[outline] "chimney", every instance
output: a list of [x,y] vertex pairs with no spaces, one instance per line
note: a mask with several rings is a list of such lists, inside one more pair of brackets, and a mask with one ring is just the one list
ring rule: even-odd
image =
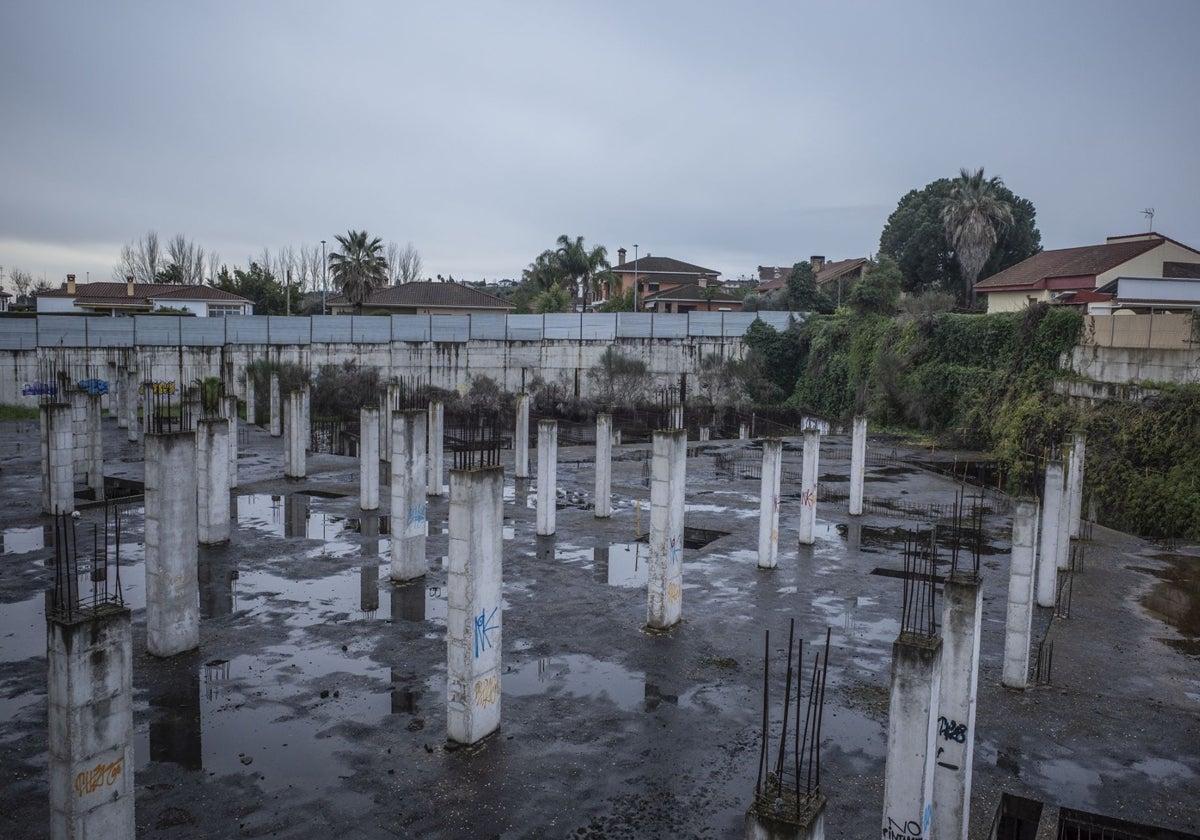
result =
[[73,274],[67,274],[67,293],[71,295],[76,295],[76,276]]
[[626,249],[622,247],[618,249],[618,267],[625,265],[626,261]]
[[134,279],[133,275],[127,275],[126,280],[126,293],[127,297],[134,297]]
[[810,257],[810,263],[815,274],[819,272],[825,267],[825,257],[823,256],[815,255]]

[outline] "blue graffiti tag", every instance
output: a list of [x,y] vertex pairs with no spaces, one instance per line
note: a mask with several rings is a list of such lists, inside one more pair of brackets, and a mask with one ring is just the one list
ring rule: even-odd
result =
[[109,388],[107,380],[95,379],[81,380],[77,384],[78,389],[90,395],[103,395],[109,393]]
[[498,612],[498,606],[487,615],[485,607],[474,620],[474,655],[477,659],[482,652],[494,646],[488,633],[499,630],[499,624],[492,623]]
[[670,562],[673,564],[680,562],[681,548],[678,537],[670,537],[670,546],[669,550],[670,554]]
[[426,523],[426,515],[427,507],[424,502],[413,507],[409,512],[408,521],[408,525],[420,525]]
[[22,393],[23,396],[57,396],[57,386],[39,381],[23,384]]

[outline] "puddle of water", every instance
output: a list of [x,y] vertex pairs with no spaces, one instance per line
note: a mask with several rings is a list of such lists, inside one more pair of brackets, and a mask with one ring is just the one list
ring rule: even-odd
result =
[[618,665],[602,661],[583,654],[567,654],[528,661],[502,674],[502,693],[507,696],[530,696],[542,693],[565,694],[573,697],[608,700],[624,710],[635,710],[646,704],[648,688],[643,673],[629,671]]
[[1051,783],[1048,789],[1054,790],[1056,799],[1063,805],[1079,808],[1093,809],[1099,804],[1096,796],[1103,783],[1099,772],[1066,758],[1060,758],[1043,762],[1037,766],[1037,772]]
[[[445,587],[417,583],[393,587],[387,579],[388,565],[374,561],[365,563],[360,567],[324,577],[293,580],[263,571],[247,572],[224,580],[232,590],[224,601],[230,609],[267,610],[286,609],[285,624],[292,627],[304,627],[326,623],[341,616],[349,620],[387,619],[409,621],[429,621],[444,625],[447,615]],[[292,602],[295,606],[282,607],[274,601]],[[206,599],[202,591],[202,608]]]
[[351,518],[312,510],[312,502],[308,495],[292,494],[284,496],[261,494],[237,495],[232,501],[232,516],[241,528],[250,528],[276,537],[320,540],[332,549],[349,549],[357,544],[343,537],[347,534],[360,534],[364,536],[376,536],[389,533],[389,517],[369,514]]
[[2,545],[1,554],[21,554],[42,549],[50,545],[51,539],[48,526],[33,526],[9,528],[0,533],[0,539]]
[[1158,580],[1141,599],[1141,603],[1153,616],[1176,630],[1184,638],[1159,640],[1187,655],[1200,658],[1200,560],[1190,556],[1162,553],[1154,556],[1166,563],[1164,568],[1134,566],[1134,570],[1155,576]]
[[696,513],[705,513],[726,516],[732,515],[741,518],[756,518],[760,515],[757,506],[751,509],[743,507],[734,508],[713,504],[700,504],[686,503],[685,508],[685,514]]
[[5,604],[0,607],[0,662],[15,662],[34,657],[46,657],[45,593],[40,593],[23,601]]

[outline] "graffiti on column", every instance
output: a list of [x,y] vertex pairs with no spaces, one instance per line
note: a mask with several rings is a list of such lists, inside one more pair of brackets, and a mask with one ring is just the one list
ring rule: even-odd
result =
[[124,755],[107,764],[101,763],[92,769],[83,771],[77,774],[74,781],[74,786],[79,797],[92,793],[101,787],[113,785],[120,777],[123,767]]
[[77,382],[77,389],[91,395],[103,395],[109,393],[109,386],[107,380],[95,379],[88,379]]
[[498,613],[498,606],[489,613],[483,608],[478,616],[474,618],[474,657],[478,659],[483,652],[493,647],[493,642],[489,634],[500,629],[499,622],[493,623]]
[[56,396],[58,392],[55,385],[39,381],[25,383],[22,388],[22,396]]
[[682,541],[676,536],[672,536],[670,539],[669,548],[669,555],[670,563],[673,564],[679,563],[681,560]]

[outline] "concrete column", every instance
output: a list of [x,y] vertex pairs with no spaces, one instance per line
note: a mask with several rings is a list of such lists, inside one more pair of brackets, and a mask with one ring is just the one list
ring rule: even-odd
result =
[[283,432],[282,424],[280,384],[278,375],[273,373],[270,377],[269,406],[269,428],[271,437],[280,437]]
[[1058,530],[1061,519],[1060,512],[1063,502],[1063,463],[1059,460],[1053,460],[1046,463],[1045,478],[1045,486],[1042,505],[1036,592],[1037,604],[1042,607],[1054,607],[1056,598],[1057,574]]
[[795,821],[795,814],[791,804],[784,805],[779,812],[775,812],[775,803],[758,798],[748,810],[744,821],[743,840],[824,840],[824,813],[828,799],[819,793],[808,794],[802,793],[800,821]]
[[423,577],[427,572],[426,553],[427,519],[426,494],[427,464],[425,452],[427,412],[419,409],[392,412],[391,491],[391,581],[403,582]]
[[1069,499],[1070,505],[1068,517],[1069,527],[1069,537],[1078,539],[1081,533],[1080,528],[1082,508],[1082,499],[1086,452],[1086,436],[1081,432],[1074,432],[1073,437],[1073,442],[1069,482],[1070,492]]
[[557,420],[540,420],[538,428],[537,493],[536,534],[540,536],[553,535],[556,529]]
[[970,816],[981,619],[981,581],[977,574],[958,571],[951,575],[944,585],[942,624],[943,647],[938,705],[938,731],[936,740],[933,795],[934,809],[932,837],[947,840],[967,840]]
[[196,434],[190,432],[145,435],[145,556],[147,648],[153,656],[167,657],[199,646],[199,625],[197,484],[196,467]]
[[72,407],[72,461],[73,483],[84,483],[87,471],[88,449],[88,395],[82,391],[72,391],[69,396]]
[[302,447],[306,453],[311,451],[312,432],[311,419],[311,385],[307,383],[301,388],[301,404],[303,424],[302,425]]
[[849,495],[849,514],[855,516],[862,515],[865,477],[866,444],[867,434],[867,417],[859,415],[853,418],[852,431],[852,448]]
[[671,416],[672,428],[676,429],[685,428],[684,423],[684,413],[682,404],[676,404],[672,407]]
[[595,487],[594,514],[596,518],[610,518],[612,513],[611,490],[612,458],[612,416],[607,413],[599,413],[596,419]]
[[39,405],[42,491],[42,511],[48,514],[74,512],[73,441],[73,410],[71,405],[64,403],[44,403]]
[[117,368],[116,376],[111,380],[116,386],[115,412],[117,421],[117,428],[122,429],[127,429],[129,425],[129,417],[128,404],[130,393],[129,384],[131,380],[128,372],[121,368]]
[[126,424],[127,432],[127,441],[132,442],[137,442],[139,438],[139,425],[138,411],[140,399],[139,388],[136,373],[130,370],[125,377],[124,384],[128,391],[125,402],[125,409],[128,415]]
[[199,397],[185,397],[181,405],[181,429],[187,431],[196,431],[198,427],[198,423],[203,414],[202,402]]
[[224,400],[224,413],[228,426],[229,484],[230,488],[236,488],[238,484],[237,470],[238,466],[238,400],[236,396],[226,396]]
[[760,516],[757,564],[759,568],[772,569],[778,566],[779,495],[780,491],[782,454],[782,441],[776,437],[763,440],[763,450],[760,499]]
[[447,677],[447,738],[460,743],[475,743],[499,728],[501,707],[503,467],[495,466],[471,470],[451,469],[448,532]]
[[431,401],[428,408],[428,472],[426,493],[430,496],[439,497],[443,496],[444,452],[444,404],[439,401]]
[[652,432],[652,447],[647,624],[650,629],[667,629],[679,622],[682,612],[682,563],[684,544],[684,515],[686,464],[686,429]]
[[942,646],[942,638],[902,632],[894,643],[887,731],[888,735],[882,825],[882,837],[890,840],[902,838],[936,838],[930,831],[932,816],[933,779],[937,747],[938,717],[937,703],[940,691]]
[[707,425],[702,425],[699,429],[699,441],[704,442],[710,441],[711,437],[711,428]]
[[1066,570],[1069,565],[1070,543],[1070,483],[1071,479],[1068,469],[1071,462],[1069,457],[1064,464],[1064,470],[1061,502],[1059,508],[1059,518],[1055,551],[1055,563],[1058,570]]
[[529,421],[530,399],[529,394],[519,392],[516,396],[516,420],[514,442],[515,478],[526,479],[530,477],[529,464]]
[[380,462],[379,451],[379,413],[376,407],[361,407],[360,412],[360,438],[359,449],[360,471],[360,509],[367,511],[377,510],[379,506]]
[[149,381],[143,383],[141,396],[142,412],[142,419],[141,428],[143,436],[152,433],[154,426],[153,420],[154,406],[153,384]]
[[53,615],[47,618],[47,627],[50,832],[52,840],[79,838],[135,838],[132,647],[130,609],[107,605],[95,611],[88,610],[69,620]]
[[245,397],[246,415],[245,419],[248,426],[252,426],[257,425],[256,420],[255,383],[253,376],[247,373],[245,385]]
[[380,456],[383,461],[390,462],[392,454],[392,419],[395,406],[392,397],[392,389],[390,385],[385,392],[379,394],[380,444]]
[[304,438],[304,412],[302,391],[293,391],[285,402],[283,422],[284,440],[284,478],[301,479],[306,477],[306,456]]
[[745,440],[749,439],[749,424],[742,422],[739,427],[739,440]]
[[1011,555],[1002,682],[1005,687],[1024,690],[1027,684],[1032,626],[1034,595],[1034,571],[1037,540],[1037,508],[1034,502],[1023,500],[1018,502],[1013,522]]
[[227,542],[230,538],[230,481],[228,449],[229,445],[229,421],[224,419],[205,419],[199,421],[196,434],[198,541],[203,544],[217,544]]
[[805,429],[802,468],[801,493],[800,530],[799,543],[803,545],[812,545],[815,540],[814,536],[818,490],[820,434],[819,429]]

